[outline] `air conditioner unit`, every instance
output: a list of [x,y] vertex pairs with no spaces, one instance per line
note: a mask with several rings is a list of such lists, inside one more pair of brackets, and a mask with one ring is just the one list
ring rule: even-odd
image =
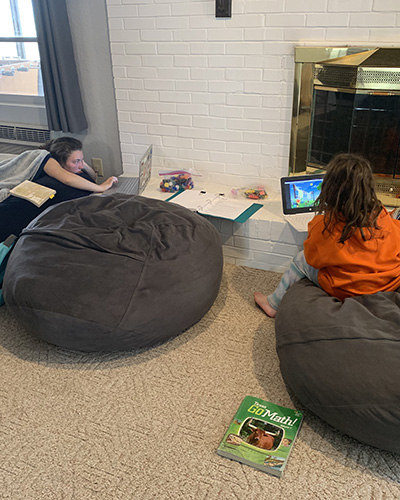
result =
[[40,145],[50,140],[50,130],[43,127],[30,127],[6,124],[0,124],[0,153],[13,154],[17,154],[30,149],[35,149]]

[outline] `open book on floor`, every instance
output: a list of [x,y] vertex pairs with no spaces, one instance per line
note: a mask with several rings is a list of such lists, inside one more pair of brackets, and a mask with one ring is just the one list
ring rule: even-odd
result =
[[237,461],[273,475],[281,477],[287,464],[288,459],[301,425],[303,417],[303,412],[274,404],[255,397],[246,396],[243,400],[223,438],[217,450],[218,455]]
[[202,190],[184,190],[173,195],[167,200],[185,207],[200,214],[232,220],[236,222],[244,222],[252,216],[256,212],[264,206],[262,204],[228,198],[222,193],[212,193]]
[[49,188],[28,180],[26,180],[21,183],[15,187],[10,190],[10,194],[17,197],[22,198],[30,202],[39,207],[45,203],[49,199],[54,197],[57,192],[53,189]]

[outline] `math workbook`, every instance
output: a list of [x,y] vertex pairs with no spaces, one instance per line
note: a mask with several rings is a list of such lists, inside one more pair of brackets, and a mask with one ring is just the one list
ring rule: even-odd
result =
[[222,456],[242,463],[276,476],[281,477],[285,468],[303,419],[303,412],[274,404],[255,397],[245,396],[218,448],[217,453]]

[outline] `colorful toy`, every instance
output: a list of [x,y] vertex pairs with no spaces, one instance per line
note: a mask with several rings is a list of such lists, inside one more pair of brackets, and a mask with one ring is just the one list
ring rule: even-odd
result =
[[246,198],[251,199],[264,199],[267,197],[267,193],[265,189],[259,186],[255,189],[246,189],[243,191]]
[[160,184],[160,188],[162,192],[175,192],[194,188],[194,184],[192,178],[189,174],[181,173],[180,174],[171,176],[171,177],[163,179]]

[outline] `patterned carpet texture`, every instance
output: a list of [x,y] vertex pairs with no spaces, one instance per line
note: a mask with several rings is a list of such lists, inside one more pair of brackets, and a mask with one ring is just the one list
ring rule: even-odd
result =
[[27,334],[9,314],[5,306],[0,309],[0,498],[14,500],[112,500],[193,499],[197,500],[310,499],[379,500],[400,498],[400,456],[374,449],[337,432],[308,411],[283,477],[280,479],[216,455],[216,449],[243,396],[250,395],[293,408],[304,409],[282,380],[275,348],[274,320],[268,318],[253,304],[253,290],[271,292],[280,278],[279,274],[226,264],[220,292],[211,310],[198,324],[169,342],[143,351],[104,354],[71,352],[39,341]]

